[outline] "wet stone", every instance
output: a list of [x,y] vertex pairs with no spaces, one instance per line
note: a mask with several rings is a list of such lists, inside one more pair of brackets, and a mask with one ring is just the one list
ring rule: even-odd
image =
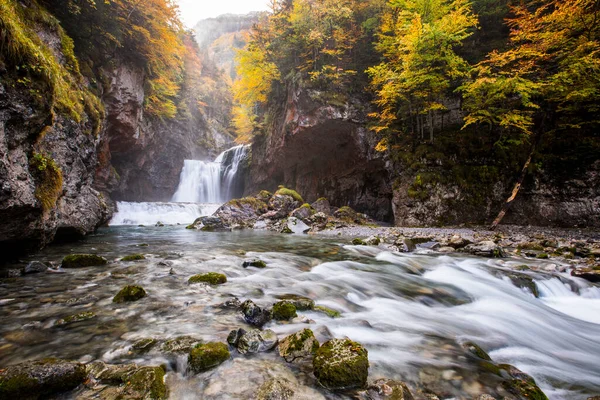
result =
[[160,351],[164,353],[171,354],[182,354],[189,353],[193,347],[202,342],[202,340],[189,336],[181,336],[165,341],[160,347]]
[[257,329],[253,329],[240,336],[237,345],[238,351],[242,354],[265,352],[274,348],[278,342],[277,336],[273,330],[266,330],[262,331]]
[[366,386],[368,375],[369,364],[367,351],[363,346],[356,342],[346,339],[332,339],[321,346],[317,351],[313,360],[313,364],[314,374],[320,384],[324,387],[331,390],[345,390],[361,388]]
[[241,309],[245,321],[249,324],[260,328],[271,320],[271,313],[267,310],[262,309],[253,302],[251,300],[247,300],[242,304]]
[[191,351],[188,357],[188,362],[191,370],[195,373],[200,373],[216,367],[229,359],[230,355],[227,345],[217,342],[211,342],[209,343],[196,345]]
[[306,329],[288,336],[281,341],[279,345],[279,354],[288,362],[300,361],[310,359],[315,354],[319,347],[319,343],[310,329]]

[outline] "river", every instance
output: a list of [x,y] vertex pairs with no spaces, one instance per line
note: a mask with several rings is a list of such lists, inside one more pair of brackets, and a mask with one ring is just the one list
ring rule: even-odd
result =
[[[266,328],[273,329],[280,338],[309,326],[321,339],[346,336],[363,344],[369,350],[370,378],[387,377],[405,381],[415,389],[428,389],[452,398],[471,399],[477,393],[493,393],[494,378],[464,352],[460,344],[468,340],[478,343],[498,363],[510,363],[533,376],[550,399],[584,399],[600,392],[600,288],[562,274],[524,273],[534,279],[541,297],[537,298],[528,290],[515,286],[507,276],[520,261],[447,256],[433,253],[413,254],[392,253],[381,248],[350,245],[346,238],[331,238],[249,231],[214,233],[187,230],[180,226],[157,227],[109,227],[75,244],[54,245],[27,259],[58,263],[69,253],[97,253],[109,259],[110,265],[25,277],[0,283],[0,366],[47,357],[59,357],[87,362],[98,359],[111,363],[159,364],[168,361],[158,354],[135,356],[128,351],[136,340],[149,337],[164,339],[185,335],[224,342],[230,330],[247,326],[238,313],[217,306],[233,296],[268,307],[284,294],[309,296],[318,304],[340,311],[342,317],[334,319],[315,311],[298,312],[312,321],[310,325],[271,322]],[[173,399],[249,398],[267,376],[288,374],[328,398],[344,398],[319,388],[309,371],[286,363],[275,351],[251,357],[239,355],[212,371],[195,376],[185,376],[185,357],[169,365],[168,381]],[[113,304],[111,299],[125,284],[140,284],[148,293],[148,297],[135,303]],[[226,273],[229,282],[216,288],[186,283],[191,275],[212,271]],[[56,320],[85,311],[93,311],[97,318],[57,327]],[[268,263],[265,269],[241,268],[244,260],[257,257]],[[146,254],[146,261],[123,262],[118,259],[133,252]]]

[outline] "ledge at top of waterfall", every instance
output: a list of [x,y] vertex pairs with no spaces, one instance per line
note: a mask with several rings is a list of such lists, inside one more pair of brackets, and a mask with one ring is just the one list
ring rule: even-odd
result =
[[223,203],[233,198],[241,196],[243,191],[243,162],[246,158],[248,147],[241,145],[232,148],[222,153],[213,161],[185,160],[178,188],[172,199],[173,202],[202,203]]

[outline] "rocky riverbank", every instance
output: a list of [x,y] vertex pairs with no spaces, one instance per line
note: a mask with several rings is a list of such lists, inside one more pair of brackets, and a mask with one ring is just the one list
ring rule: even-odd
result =
[[600,233],[594,230],[546,228],[541,227],[503,226],[493,231],[482,227],[410,228],[388,227],[380,226],[366,215],[358,213],[349,207],[334,207],[324,197],[311,204],[305,203],[301,194],[281,186],[274,194],[262,190],[258,195],[229,201],[212,216],[200,218],[187,228],[208,231],[228,231],[240,229],[264,229],[287,234],[316,234],[328,236],[341,236],[351,238],[354,245],[380,246],[392,251],[404,252],[423,251],[448,254],[461,253],[493,258],[517,257],[522,259],[525,267],[528,261],[550,260],[554,262],[543,266],[546,271],[564,272],[571,269],[572,275],[594,282],[600,282]]

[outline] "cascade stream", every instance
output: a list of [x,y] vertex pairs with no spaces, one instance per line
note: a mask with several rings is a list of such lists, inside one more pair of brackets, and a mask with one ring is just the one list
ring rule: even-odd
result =
[[241,196],[243,191],[243,177],[239,173],[247,155],[247,146],[239,145],[223,152],[213,161],[185,160],[178,187],[170,202],[117,202],[117,211],[110,222],[110,226],[125,225],[146,225],[160,222],[168,224],[188,224],[201,216],[210,215],[216,211],[221,204],[235,197]]

